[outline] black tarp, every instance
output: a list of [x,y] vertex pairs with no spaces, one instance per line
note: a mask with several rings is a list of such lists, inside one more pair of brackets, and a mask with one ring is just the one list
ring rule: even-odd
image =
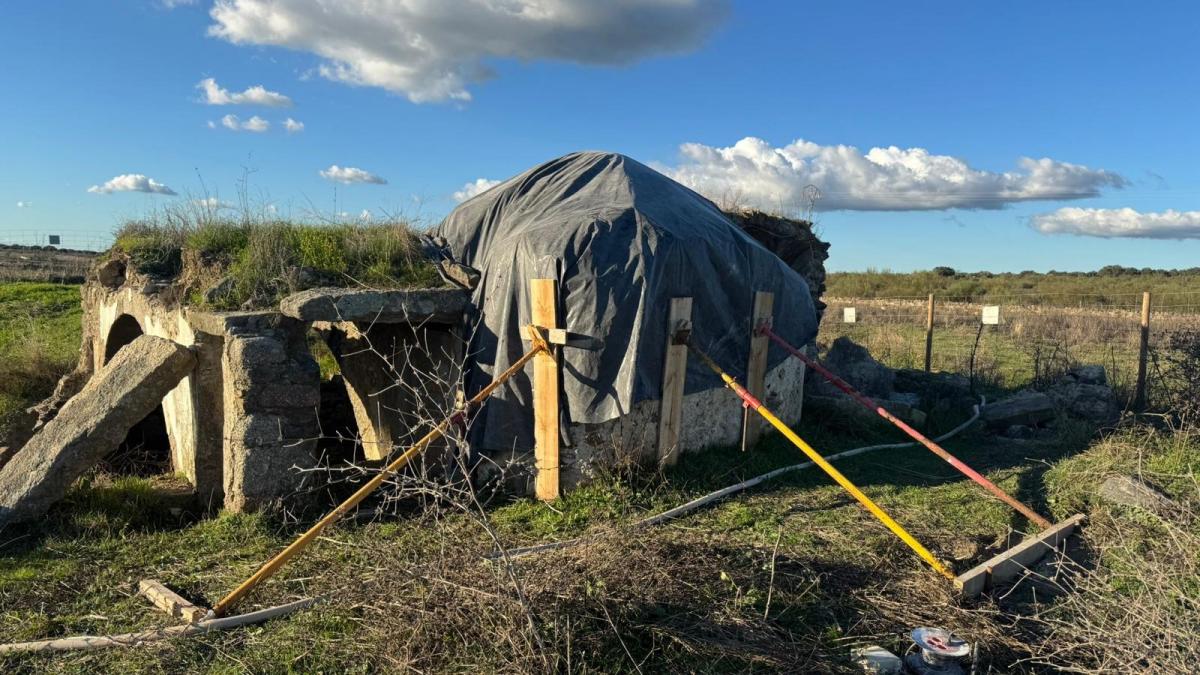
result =
[[[529,279],[556,278],[560,287],[559,324],[572,331],[605,340],[600,351],[563,350],[564,421],[597,423],[626,414],[637,401],[659,399],[671,297],[693,297],[693,341],[740,380],[747,363],[754,291],[774,291],[774,329],[794,344],[807,344],[815,335],[817,321],[809,291],[802,277],[735,225],[708,199],[635,160],[616,153],[579,152],[541,164],[459,205],[435,230],[456,260],[480,270],[483,276],[475,291],[466,385],[469,393],[477,391],[529,349],[524,327],[530,323]],[[533,444],[529,377],[517,377],[496,393],[474,422],[472,440],[481,448],[529,450]],[[689,360],[686,384],[687,393],[723,386],[719,379],[694,358]],[[773,346],[769,366],[774,367],[786,356]]]

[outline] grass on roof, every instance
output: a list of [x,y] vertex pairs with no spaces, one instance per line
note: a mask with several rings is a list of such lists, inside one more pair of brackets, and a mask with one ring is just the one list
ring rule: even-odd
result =
[[[137,272],[163,278],[191,276],[189,301],[217,309],[235,309],[249,301],[256,306],[267,306],[296,291],[319,286],[360,286],[378,288],[436,287],[443,284],[433,263],[423,255],[419,232],[403,221],[357,224],[327,224],[269,220],[169,217],[157,217],[127,222],[116,234],[113,252],[126,255]],[[217,285],[221,288],[209,294],[205,292]]]

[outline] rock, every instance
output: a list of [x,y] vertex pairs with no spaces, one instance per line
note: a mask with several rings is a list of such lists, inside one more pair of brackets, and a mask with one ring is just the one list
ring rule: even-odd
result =
[[[866,348],[854,342],[843,335],[834,341],[822,361],[823,365],[847,382],[856,389],[867,396],[888,398],[892,393],[895,376],[892,371],[874,359]],[[836,390],[830,383],[820,388],[825,391]]]
[[102,285],[110,289],[116,289],[124,284],[126,277],[126,265],[125,261],[118,259],[111,259],[96,267],[96,273],[97,281]]
[[195,357],[188,349],[169,340],[142,335],[116,353],[112,361],[95,375],[10,461],[0,472],[0,526],[38,518],[65,494],[70,485],[123,441],[131,427],[151,413],[163,399],[195,366]]
[[1141,509],[1157,515],[1174,509],[1175,503],[1168,497],[1158,490],[1135,478],[1122,475],[1115,475],[1107,478],[1100,487],[1099,493],[1102,498],[1112,503]]
[[954,373],[938,372],[927,372],[916,369],[899,369],[894,372],[894,387],[896,391],[916,393],[925,396],[933,394],[940,398],[959,397],[971,398],[971,384],[968,377]]
[[[876,413],[867,409],[849,397],[839,392],[838,396],[809,395],[805,397],[806,410],[820,410],[822,414],[833,415],[852,420],[857,424],[888,423]],[[883,407],[898,418],[915,427],[923,427],[926,421],[925,413],[902,402],[878,399],[872,399],[874,403]]]
[[453,283],[467,290],[474,290],[481,279],[481,275],[480,271],[466,265],[449,260],[441,260],[438,264],[438,270],[443,279]]
[[981,412],[981,418],[987,427],[993,430],[1006,429],[1014,425],[1021,425],[1033,427],[1052,420],[1057,416],[1053,400],[1045,394],[1031,390],[1023,390],[1010,397],[985,406]]
[[1015,439],[1029,439],[1035,437],[1035,430],[1029,426],[1018,424],[1014,424],[1005,429],[1003,435],[1008,438]]
[[284,315],[307,322],[318,321],[340,322],[349,321],[420,324],[426,322],[448,324],[458,323],[469,300],[469,292],[462,289],[379,290],[333,288],[316,288],[290,295],[281,301],[280,310]]
[[203,296],[206,303],[213,304],[217,304],[232,293],[236,282],[234,278],[229,276],[224,276],[215,285],[205,291]]
[[1113,421],[1117,418],[1120,408],[1116,395],[1108,385],[1104,366],[1092,365],[1072,368],[1047,392],[1062,411],[1073,416],[1095,423],[1102,424]]
[[921,404],[921,396],[915,393],[901,392],[893,392],[888,398],[889,401],[901,403],[911,408],[918,408]]

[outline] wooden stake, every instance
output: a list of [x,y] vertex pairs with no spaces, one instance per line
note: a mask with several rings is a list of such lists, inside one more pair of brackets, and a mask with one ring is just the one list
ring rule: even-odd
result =
[[1009,580],[1019,575],[1051,551],[1059,547],[1085,520],[1085,515],[1077,514],[1027,539],[1013,548],[1001,553],[985,562],[955,578],[954,583],[963,596],[970,598],[981,594],[998,582]]
[[1144,410],[1146,405],[1147,364],[1151,309],[1151,293],[1147,291],[1143,293],[1140,323],[1140,338],[1137,375],[1134,405],[1134,409],[1138,411]]
[[[773,293],[758,290],[755,295],[751,328],[752,332],[746,376],[746,388],[752,395],[761,400],[765,395],[765,379],[770,341],[766,334],[759,334],[759,328],[764,325],[770,328],[773,315]],[[753,448],[760,438],[763,424],[761,417],[748,409],[743,409],[743,425],[742,450],[747,451]]]
[[682,403],[685,381],[688,350],[687,345],[676,340],[680,332],[691,330],[691,320],[692,298],[688,297],[672,298],[669,312],[667,345],[663,373],[658,442],[658,458],[661,465],[673,465],[677,462],[682,413]]
[[[559,495],[559,421],[560,401],[558,361],[555,353],[543,352],[534,357],[533,394],[536,479],[535,490],[537,498],[544,501],[555,500]],[[553,279],[532,279],[530,288],[532,324],[547,331],[559,327],[557,321],[557,282]]]
[[933,339],[933,332],[935,304],[934,293],[928,295],[925,346],[924,368],[925,372],[931,372],[931,363]]

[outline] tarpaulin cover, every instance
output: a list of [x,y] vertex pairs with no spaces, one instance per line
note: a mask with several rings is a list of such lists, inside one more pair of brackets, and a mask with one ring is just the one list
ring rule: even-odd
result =
[[[692,296],[693,341],[741,380],[747,363],[755,290],[774,291],[774,329],[794,344],[806,344],[816,335],[817,321],[807,284],[795,271],[736,226],[708,199],[635,160],[615,153],[579,152],[541,164],[459,205],[436,229],[455,259],[483,273],[475,292],[466,386],[469,394],[478,390],[530,348],[525,327],[530,323],[529,280],[549,277],[559,280],[559,324],[570,331],[603,339],[601,350],[562,349],[564,422],[600,423],[628,413],[635,402],[660,399],[671,298]],[[530,379],[515,377],[484,406],[472,429],[477,448],[529,450],[533,447]],[[719,379],[692,357],[686,376],[687,393],[723,386]],[[775,367],[786,355],[772,346],[768,366]]]

